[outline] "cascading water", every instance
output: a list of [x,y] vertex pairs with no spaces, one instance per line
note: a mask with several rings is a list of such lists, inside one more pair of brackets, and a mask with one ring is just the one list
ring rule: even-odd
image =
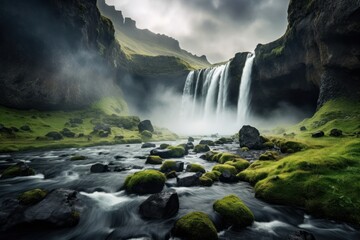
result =
[[240,124],[245,123],[248,113],[248,104],[249,90],[251,78],[251,72],[254,55],[249,54],[244,67],[239,92],[237,110],[229,106],[229,88],[231,77],[229,74],[230,61],[226,64],[211,68],[193,71],[189,73],[185,82],[182,99],[182,120],[189,123],[190,133],[232,133],[238,130]]
[[252,67],[255,56],[255,54],[253,54],[249,53],[243,69],[239,91],[238,105],[237,110],[237,122],[240,126],[246,124],[249,111],[249,99],[250,87],[251,79]]

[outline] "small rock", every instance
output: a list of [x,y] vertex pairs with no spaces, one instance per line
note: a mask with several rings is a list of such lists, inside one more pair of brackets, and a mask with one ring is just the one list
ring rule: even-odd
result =
[[94,173],[99,173],[108,172],[109,170],[108,165],[106,165],[99,163],[95,163],[97,164],[92,165],[90,169],[91,172]]
[[152,143],[145,143],[143,144],[142,144],[141,148],[155,148],[156,146],[156,144]]
[[20,129],[24,131],[31,131],[31,128],[27,125],[23,125],[25,126],[21,126]]
[[304,126],[301,126],[300,129],[300,131],[306,131],[308,129]]
[[169,190],[171,191],[167,191],[155,194],[152,195],[148,198],[140,205],[139,210],[140,215],[145,218],[158,219],[164,219],[169,218],[173,216],[178,212],[179,208],[179,200],[178,195],[175,190]]
[[337,137],[339,137],[343,135],[342,131],[338,129],[332,129],[330,132],[330,136]]
[[58,132],[53,131],[48,133],[45,135],[45,136],[50,139],[53,140],[59,140],[63,139],[62,135]]
[[177,186],[180,187],[189,187],[199,185],[199,179],[202,175],[203,174],[199,172],[195,173],[192,173],[188,172],[190,173],[185,173],[177,177]]
[[219,178],[220,181],[226,183],[233,183],[238,181],[237,177],[234,175],[228,170],[224,170],[221,174]]
[[314,133],[312,133],[312,137],[315,138],[319,138],[324,136],[324,132],[322,131],[318,131]]
[[193,137],[189,137],[188,140],[188,142],[194,142],[195,141]]
[[186,148],[189,149],[194,149],[194,144],[192,142],[188,142],[186,145]]

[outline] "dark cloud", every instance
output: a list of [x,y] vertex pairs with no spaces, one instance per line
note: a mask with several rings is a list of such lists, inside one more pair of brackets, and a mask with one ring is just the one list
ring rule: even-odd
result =
[[125,16],[131,17],[137,21],[140,28],[147,28],[155,32],[167,34],[179,40],[181,46],[185,49],[199,55],[206,54],[211,62],[216,62],[223,61],[232,57],[237,51],[252,51],[258,43],[264,43],[275,40],[282,35],[285,31],[287,23],[287,8],[290,0],[170,0],[108,0],[106,1],[115,4],[117,8],[122,10]]

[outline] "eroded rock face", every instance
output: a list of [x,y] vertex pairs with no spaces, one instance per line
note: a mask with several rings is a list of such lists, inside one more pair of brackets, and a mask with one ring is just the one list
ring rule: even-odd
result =
[[259,115],[266,115],[275,109],[285,104],[304,109],[314,109],[321,106],[327,101],[342,96],[360,98],[360,83],[359,79],[360,65],[359,55],[360,51],[360,2],[356,0],[343,1],[321,0],[311,1],[290,1],[288,12],[289,25],[284,36],[275,41],[265,45],[259,44],[255,51],[256,55],[253,66],[251,90],[251,105],[254,112]]

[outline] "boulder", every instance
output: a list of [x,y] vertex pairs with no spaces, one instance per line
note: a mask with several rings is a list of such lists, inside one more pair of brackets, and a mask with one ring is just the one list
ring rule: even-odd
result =
[[182,172],[184,169],[184,162],[180,161],[166,160],[162,165],[160,169],[161,172],[167,173],[173,171],[178,172]]
[[301,126],[300,129],[300,131],[306,131],[308,129],[304,126]]
[[188,142],[194,142],[195,141],[193,137],[188,137]]
[[260,136],[260,135],[259,131],[255,128],[251,126],[247,125],[245,125],[240,129],[239,133],[239,137],[240,147],[247,147],[250,149],[262,149],[263,145],[263,142]]
[[212,185],[214,181],[208,177],[207,177],[203,175],[203,177],[202,175],[199,179],[199,183],[201,186],[205,186],[208,187],[212,186]]
[[75,137],[75,133],[71,131],[67,128],[65,128],[60,132],[64,137],[73,138]]
[[199,178],[200,178],[202,174],[201,172],[198,172],[194,173],[187,173],[181,174],[181,175],[177,177],[177,186],[180,187],[188,187],[195,186],[199,185]]
[[199,172],[204,173],[206,172],[203,166],[199,164],[193,163],[192,164],[188,164],[186,168],[186,172]]
[[228,170],[224,170],[221,174],[219,178],[220,181],[226,183],[234,183],[238,181],[238,180],[235,174],[234,174]]
[[36,204],[26,209],[24,213],[24,221],[28,223],[33,223],[42,222],[50,225],[56,227],[67,227],[74,226],[78,223],[80,218],[80,214],[76,206],[79,200],[77,197],[77,192],[72,190],[62,189],[58,189],[49,193],[43,200]]
[[163,143],[159,145],[161,146],[159,148],[161,149],[165,149],[171,145],[164,143]]
[[251,225],[254,221],[254,216],[250,209],[244,204],[240,198],[235,195],[229,195],[217,201],[213,204],[213,209],[220,215],[225,223],[225,225],[231,225],[237,228],[246,227]]
[[151,170],[150,169],[146,170],[140,171],[128,176],[125,181],[123,188],[129,193],[144,194],[151,194],[161,192],[165,184],[166,178],[164,174],[159,171],[155,170]]
[[205,239],[208,240],[217,240],[218,238],[217,232],[216,228],[211,220],[208,215],[202,212],[191,212],[180,218],[175,224],[171,232],[174,237],[178,237],[182,239],[193,240]]
[[86,156],[80,155],[75,155],[70,158],[71,161],[76,161],[85,160],[88,158]]
[[144,131],[154,132],[154,129],[152,124],[150,120],[143,120],[145,121],[141,121],[138,125],[138,129],[140,133]]
[[178,195],[175,190],[168,190],[170,191],[166,191],[159,193],[153,194],[142,203],[139,208],[139,212],[142,217],[152,219],[164,219],[172,217],[177,214],[177,213],[179,209],[179,200]]
[[155,148],[156,146],[156,144],[152,143],[145,143],[143,144],[142,144],[141,148]]
[[179,146],[169,146],[165,149],[155,149],[151,150],[150,154],[158,156],[162,158],[180,158],[184,156],[185,154],[185,150],[183,147]]
[[162,164],[163,160],[163,159],[158,156],[153,156],[151,155],[147,157],[145,164]]
[[324,132],[322,131],[319,131],[312,133],[312,137],[315,138],[319,138],[324,136]]
[[12,177],[27,176],[35,175],[35,171],[26,164],[24,162],[20,162],[16,164],[5,169],[1,176],[1,179],[12,178]]
[[194,147],[194,152],[198,153],[202,153],[210,151],[210,149],[208,145],[199,144]]
[[232,138],[227,138],[223,137],[214,142],[217,144],[230,144],[234,141],[233,140]]
[[186,144],[186,148],[189,149],[193,149],[194,148],[194,144],[191,142],[189,142]]
[[211,146],[215,146],[215,145],[214,141],[210,140],[201,140],[199,143],[199,144]]
[[93,173],[99,173],[108,172],[109,170],[109,169],[108,165],[103,164],[99,163],[95,163],[97,164],[92,165],[90,169],[90,172]]
[[152,132],[148,131],[149,130],[145,130],[141,132],[141,136],[146,139],[152,138],[153,135]]
[[53,131],[48,133],[44,136],[52,140],[59,140],[63,139],[63,136],[58,132]]
[[290,240],[316,240],[316,239],[313,234],[304,230],[301,230],[297,231],[291,234],[289,234],[287,239]]
[[338,129],[333,129],[331,130],[329,135],[333,137],[339,137],[343,135],[342,131]]
[[20,204],[25,205],[33,205],[39,202],[45,198],[47,194],[47,192],[41,189],[35,189],[24,192],[20,195],[19,195],[18,199]]

